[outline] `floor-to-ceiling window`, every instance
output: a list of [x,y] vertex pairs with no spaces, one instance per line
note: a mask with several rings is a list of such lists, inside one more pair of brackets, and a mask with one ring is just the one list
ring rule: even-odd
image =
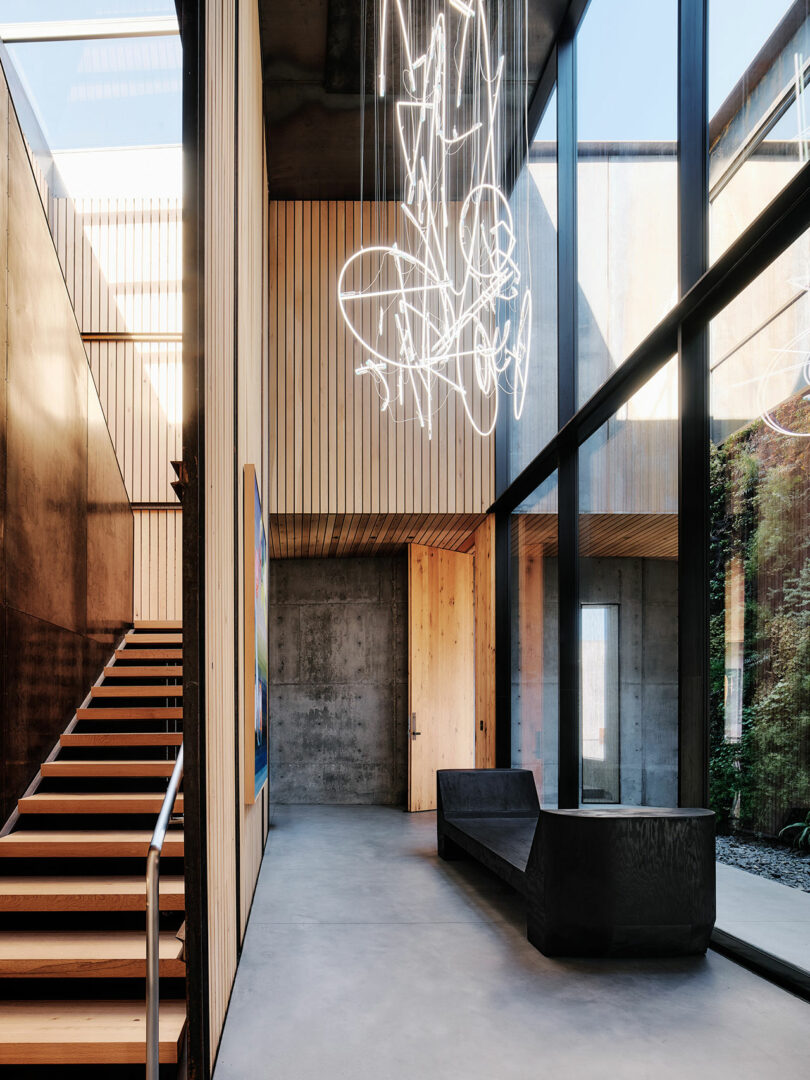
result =
[[510,458],[494,508],[510,541],[498,550],[498,587],[510,597],[499,624],[498,690],[501,763],[533,769],[545,804],[712,805],[718,821],[718,942],[806,987],[810,962],[810,867],[807,856],[795,850],[810,812],[810,597],[807,482],[810,471],[810,134],[806,96],[810,72],[810,0],[666,0],[662,4],[590,0],[558,40],[551,64],[547,115],[555,109],[556,249],[548,252],[557,288],[542,273],[548,342],[535,359],[537,404],[524,433],[514,421],[498,448]]

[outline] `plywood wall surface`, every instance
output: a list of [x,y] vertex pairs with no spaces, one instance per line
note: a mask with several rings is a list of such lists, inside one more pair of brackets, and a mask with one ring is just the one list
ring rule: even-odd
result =
[[[401,218],[396,203],[313,202],[270,202],[270,253],[271,371],[270,514],[305,514],[484,513],[493,499],[494,440],[481,438],[467,421],[461,399],[452,395],[437,416],[432,440],[416,421],[396,422],[381,412],[379,398],[370,378],[355,375],[367,357],[345,324],[337,302],[337,282],[345,260],[363,244],[405,242]],[[488,414],[490,405],[473,395],[473,411],[480,423]]]
[[475,643],[475,768],[495,768],[496,694],[495,673],[495,515],[488,515],[476,530],[474,544]]

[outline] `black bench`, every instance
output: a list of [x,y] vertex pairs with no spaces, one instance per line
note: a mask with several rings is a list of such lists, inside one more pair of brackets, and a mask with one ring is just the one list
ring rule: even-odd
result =
[[715,814],[705,809],[633,808],[586,808],[575,810],[541,810],[532,773],[527,770],[495,769],[437,771],[437,831],[439,855],[446,860],[469,854],[523,894],[527,901],[527,937],[547,956],[669,956],[705,953],[715,918]]

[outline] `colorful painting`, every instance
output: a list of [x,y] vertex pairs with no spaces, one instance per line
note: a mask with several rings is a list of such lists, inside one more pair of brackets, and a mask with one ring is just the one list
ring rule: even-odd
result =
[[248,803],[255,802],[268,779],[269,700],[268,695],[268,550],[260,496],[254,467],[246,464],[245,469],[245,709],[245,798]]

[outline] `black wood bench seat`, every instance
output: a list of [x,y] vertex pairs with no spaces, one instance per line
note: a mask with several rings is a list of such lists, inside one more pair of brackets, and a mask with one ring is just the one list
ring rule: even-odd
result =
[[527,933],[530,941],[548,956],[690,955],[705,952],[715,919],[714,814],[708,810],[643,807],[621,808],[592,807],[575,810],[541,810],[532,773],[527,770],[440,770],[437,775],[437,834],[439,855],[448,860],[468,854],[506,881],[527,898]]

